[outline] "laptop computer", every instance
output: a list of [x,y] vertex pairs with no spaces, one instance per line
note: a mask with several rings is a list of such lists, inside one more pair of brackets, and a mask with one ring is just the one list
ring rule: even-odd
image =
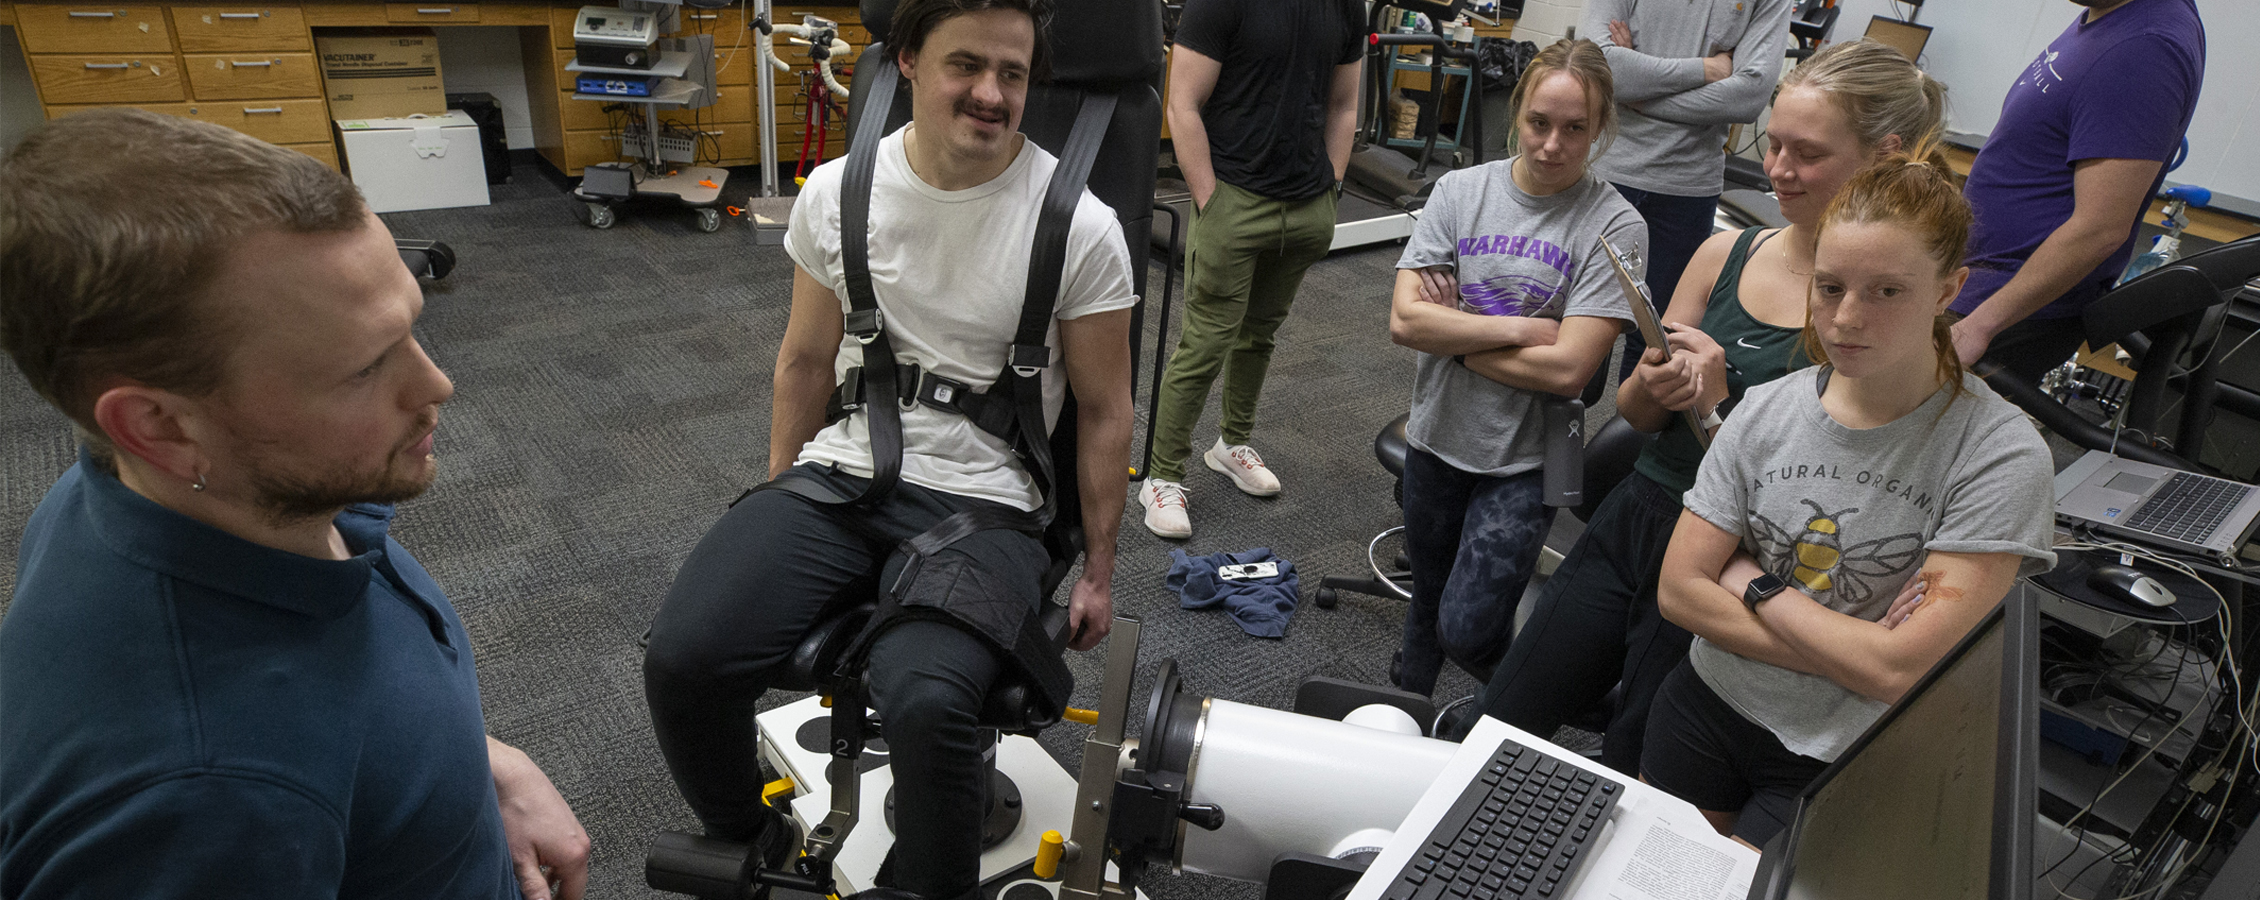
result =
[[2055,476],[2056,511],[2059,518],[2152,546],[2221,559],[2229,558],[2251,535],[2260,516],[2260,488],[2237,482],[2125,459],[2093,449]]
[[1921,25],[1880,16],[1872,16],[1863,36],[1896,49],[1911,61],[1919,61],[1932,30],[1929,26]]

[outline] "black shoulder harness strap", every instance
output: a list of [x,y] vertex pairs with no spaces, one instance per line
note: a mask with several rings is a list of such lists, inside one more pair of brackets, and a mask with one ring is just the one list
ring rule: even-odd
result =
[[781,489],[826,504],[868,504],[889,495],[899,480],[904,447],[899,413],[910,404],[921,402],[969,415],[980,426],[1006,439],[1031,476],[1042,498],[1041,507],[1030,513],[987,507],[956,513],[903,544],[911,559],[889,595],[915,578],[921,561],[967,535],[997,527],[1040,534],[1056,515],[1058,479],[1045,420],[1041,376],[1056,361],[1046,342],[1062,281],[1074,215],[1117,102],[1113,93],[1086,93],[1049,184],[1037,223],[1020,319],[1009,355],[989,391],[977,393],[944,379],[945,395],[936,398],[935,377],[912,366],[897,366],[869,273],[870,195],[888,108],[900,75],[894,65],[880,65],[848,154],[841,195],[841,247],[848,304],[843,328],[863,346],[864,365],[851,371],[836,397],[843,408],[865,410],[874,474],[861,495],[840,498],[809,479],[778,479],[757,489]]

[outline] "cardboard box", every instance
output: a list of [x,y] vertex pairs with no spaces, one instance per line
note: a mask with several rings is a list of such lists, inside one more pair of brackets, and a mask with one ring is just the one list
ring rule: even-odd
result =
[[440,116],[377,119],[337,120],[347,172],[375,213],[488,205],[489,200],[480,132],[474,119],[457,109]]
[[331,116],[338,119],[365,119],[444,114],[446,108],[437,36],[429,28],[371,28],[317,31],[316,45],[322,68],[324,88]]

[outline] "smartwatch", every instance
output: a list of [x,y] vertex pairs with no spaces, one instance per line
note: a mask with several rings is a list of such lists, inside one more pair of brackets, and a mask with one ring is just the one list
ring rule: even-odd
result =
[[1769,573],[1763,573],[1750,580],[1743,593],[1743,600],[1747,608],[1754,612],[1759,603],[1783,591],[1787,585],[1780,579]]

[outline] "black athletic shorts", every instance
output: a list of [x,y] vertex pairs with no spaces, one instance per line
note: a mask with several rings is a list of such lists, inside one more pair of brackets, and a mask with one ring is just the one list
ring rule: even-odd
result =
[[1689,661],[1682,661],[1664,680],[1650,713],[1640,769],[1646,781],[1707,811],[1740,813],[1733,834],[1760,848],[1787,825],[1795,813],[1797,794],[1829,765],[1825,761],[1790,752],[1769,729],[1749,720],[1708,686]]

